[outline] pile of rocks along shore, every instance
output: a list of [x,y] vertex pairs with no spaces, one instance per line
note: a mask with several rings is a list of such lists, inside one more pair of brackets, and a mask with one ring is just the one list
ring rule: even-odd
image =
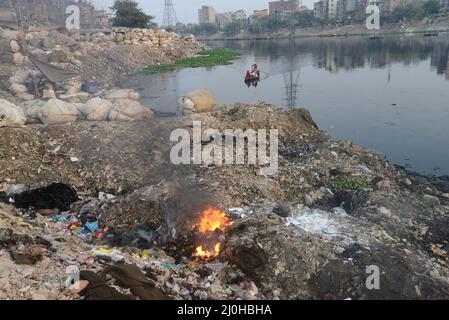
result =
[[[56,31],[22,31],[0,30],[0,57],[6,57],[0,63],[7,65],[15,66],[15,69],[7,80],[0,84],[0,89],[8,90],[21,100],[48,99],[56,97],[61,100],[72,102],[85,102],[86,97],[81,85],[86,82],[94,82],[98,88],[108,89],[117,85],[117,80],[124,75],[138,70],[150,65],[169,63],[181,58],[191,57],[207,47],[203,44],[198,42],[194,36],[184,36],[161,29],[120,29],[112,29],[110,35],[102,32],[82,35],[78,33],[64,33]],[[59,88],[54,88],[40,72],[34,68],[28,58],[29,53],[40,60],[64,69],[76,72],[79,76],[64,82]]]

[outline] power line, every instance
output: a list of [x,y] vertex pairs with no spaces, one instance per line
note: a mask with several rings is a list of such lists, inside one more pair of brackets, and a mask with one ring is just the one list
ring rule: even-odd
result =
[[165,0],[164,13],[163,21],[162,26],[165,27],[176,26],[177,22],[177,17],[175,12],[174,5],[172,0]]

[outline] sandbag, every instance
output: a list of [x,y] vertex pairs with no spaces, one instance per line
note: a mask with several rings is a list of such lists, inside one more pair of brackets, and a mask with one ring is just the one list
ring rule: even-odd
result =
[[24,112],[22,108],[11,103],[3,99],[0,99],[0,127],[17,127],[21,126],[25,124],[26,118]]
[[138,101],[140,97],[139,93],[131,89],[112,89],[106,93],[105,99],[115,102],[121,100],[131,100]]
[[216,104],[215,99],[212,93],[207,89],[199,89],[201,90],[194,91],[181,98],[178,102],[178,109],[180,113],[184,115],[188,115],[192,113],[198,113],[209,112],[213,110]]
[[138,102],[133,100],[125,99],[121,99],[114,103],[110,112],[109,117],[109,121],[136,121],[141,120],[147,118],[154,118],[154,112],[144,107]]
[[56,99],[50,99],[44,107],[40,108],[38,115],[41,122],[45,124],[56,124],[65,123],[76,122],[78,118],[79,112],[76,106],[72,104]]
[[40,122],[39,115],[40,110],[47,105],[47,102],[40,100],[30,100],[32,101],[28,101],[24,102],[20,105],[22,108],[25,114],[27,123],[38,123]]
[[90,121],[103,121],[108,120],[109,114],[113,104],[109,101],[98,97],[89,100],[86,104],[81,107],[78,107],[78,110]]

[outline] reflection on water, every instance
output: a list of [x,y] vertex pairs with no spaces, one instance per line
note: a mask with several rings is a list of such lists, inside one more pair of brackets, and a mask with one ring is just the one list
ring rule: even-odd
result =
[[[242,57],[231,65],[211,68],[187,69],[161,75],[144,76],[140,75],[131,76],[122,86],[135,88],[140,91],[144,104],[163,112],[176,112],[176,100],[187,92],[204,87],[209,88],[215,95],[219,104],[241,102],[249,103],[261,100],[281,106],[292,108],[299,106],[307,107],[320,127],[338,139],[348,139],[384,153],[392,161],[423,173],[434,174],[449,174],[449,94],[449,35],[445,34],[438,37],[427,38],[423,36],[403,37],[388,37],[378,40],[351,37],[325,38],[314,38],[291,40],[208,42],[212,46],[224,46],[243,53]],[[256,86],[244,84],[245,72],[256,62],[264,75]]]
[[368,66],[372,68],[384,68],[394,63],[399,62],[406,66],[430,59],[430,65],[436,70],[437,74],[445,76],[446,80],[449,80],[449,35],[436,38],[416,37],[388,37],[378,40],[369,40],[365,38],[310,38],[298,40],[246,41],[224,41],[208,43],[213,46],[224,46],[269,62],[282,63],[285,67],[278,70],[288,72],[300,66],[299,61],[306,56],[312,56],[312,65],[317,68],[322,68],[331,72],[337,72],[342,69],[349,70]]

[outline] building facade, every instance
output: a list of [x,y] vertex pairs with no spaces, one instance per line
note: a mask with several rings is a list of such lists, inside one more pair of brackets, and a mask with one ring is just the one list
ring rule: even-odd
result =
[[202,6],[202,8],[198,10],[198,14],[199,22],[200,24],[209,23],[216,23],[216,11],[213,7],[209,6]]
[[262,9],[260,10],[254,10],[253,12],[253,16],[260,17],[264,17],[269,15],[269,10],[267,9]]
[[279,1],[269,2],[269,14],[272,15],[289,13],[299,11],[299,9],[301,5],[301,1],[299,0],[281,0]]
[[230,12],[226,12],[228,13],[220,13],[216,14],[216,23],[219,28],[222,29],[228,24],[232,22],[232,13]]
[[328,0],[322,0],[314,3],[313,13],[315,17],[324,19],[328,17]]
[[0,0],[0,25],[15,27],[22,27],[27,28],[41,26],[65,26],[66,15],[65,11],[68,5],[76,4],[80,9],[80,23],[82,29],[95,28],[97,20],[95,8],[90,1],[86,0],[72,1],[74,0]]
[[216,18],[216,23],[219,28],[222,29],[228,24],[232,22],[237,22],[243,25],[247,23],[247,16],[244,10],[239,10],[234,12],[216,13],[215,20]]
[[331,18],[336,18],[337,16],[337,10],[338,0],[328,0],[328,17]]
[[108,14],[105,10],[97,10],[96,12],[95,10],[96,24],[97,26],[102,28],[109,27],[111,24],[111,20]]

